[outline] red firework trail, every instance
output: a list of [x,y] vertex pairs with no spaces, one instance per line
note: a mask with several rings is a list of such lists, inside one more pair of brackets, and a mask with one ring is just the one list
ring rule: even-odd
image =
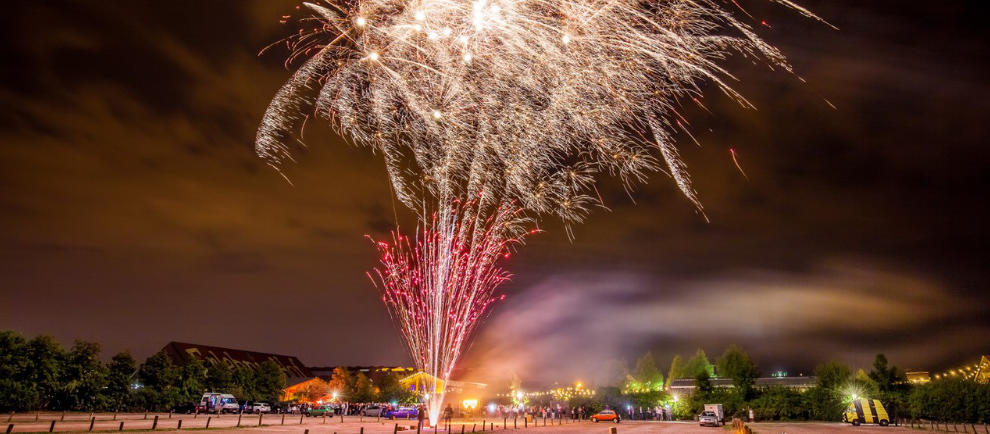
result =
[[443,388],[438,382],[448,380],[470,334],[492,305],[505,297],[495,293],[496,288],[511,277],[498,262],[508,257],[515,246],[521,243],[524,236],[535,233],[536,229],[527,231],[521,226],[529,221],[519,216],[520,209],[512,205],[502,205],[483,219],[476,219],[478,201],[469,201],[465,203],[453,203],[443,207],[411,238],[397,231],[392,231],[392,241],[375,241],[380,254],[380,266],[368,275],[379,289],[393,319],[398,323],[418,369],[431,375],[435,380],[428,398],[431,422],[436,420],[443,397]]

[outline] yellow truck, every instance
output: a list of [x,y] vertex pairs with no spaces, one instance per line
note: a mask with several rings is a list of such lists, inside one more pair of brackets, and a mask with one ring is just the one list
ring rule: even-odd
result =
[[862,424],[878,424],[881,426],[885,426],[889,425],[890,419],[885,409],[880,401],[875,399],[857,398],[859,399],[853,399],[843,415],[843,421],[851,424],[855,426]]

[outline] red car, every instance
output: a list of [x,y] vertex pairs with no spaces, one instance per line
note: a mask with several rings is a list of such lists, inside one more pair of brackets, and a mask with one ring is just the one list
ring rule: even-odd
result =
[[604,410],[600,412],[589,417],[594,422],[608,421],[612,421],[618,424],[621,420],[620,416],[613,410]]

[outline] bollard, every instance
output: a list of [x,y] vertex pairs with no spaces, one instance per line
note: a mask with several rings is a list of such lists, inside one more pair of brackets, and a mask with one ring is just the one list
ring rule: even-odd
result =
[[610,427],[609,432],[611,434],[617,434],[617,427]]
[[94,426],[96,417],[91,417],[91,419],[88,431],[93,431]]
[[326,422],[326,412],[324,412],[322,419],[322,423],[325,424]]
[[170,419],[172,418],[172,414],[173,412],[171,409],[169,412],[168,418]]
[[490,423],[490,427],[491,431],[494,431],[494,423],[492,423],[494,422]]
[[123,431],[124,426],[124,422],[122,420],[119,424],[119,429],[117,430],[122,431]]
[[524,416],[524,428],[528,428],[528,416]]
[[178,421],[176,430],[181,430],[182,424],[182,419],[179,419]]
[[153,424],[151,430],[155,430],[157,427],[159,416],[157,415],[154,416]]
[[[36,414],[35,421],[37,422],[39,420],[40,412],[41,411],[37,411]],[[64,416],[64,411],[63,414]]]
[[302,424],[303,422],[304,413],[303,415],[301,412],[300,417],[299,424]]
[[462,424],[461,434],[464,434],[465,430],[465,426],[466,425]]
[[259,413],[259,417],[258,426],[262,426],[263,414],[264,413]]
[[65,413],[67,412],[63,411],[60,418],[60,421],[64,421],[65,417]]
[[421,429],[421,425],[423,424],[419,423],[417,424],[417,428],[416,430],[417,434],[420,434]]
[[472,433],[475,433],[476,425],[477,424],[473,424],[472,427]]
[[242,413],[238,413],[237,427],[240,427],[242,418]]
[[486,420],[483,420],[482,425],[481,423],[482,427],[482,431],[486,431],[485,430],[486,425],[487,427]]
[[208,416],[207,422],[205,428],[208,429],[210,425],[212,418],[212,416]]
[[342,411],[339,415],[340,419],[341,424],[342,423],[344,422],[343,419],[343,413]]
[[148,415],[147,412],[147,410],[144,414],[144,415],[143,419],[146,420]]
[[398,425],[397,423],[394,425],[393,434],[397,434],[398,430]]
[[49,432],[54,432],[54,429],[56,421],[54,420],[52,420],[50,425]]
[[304,432],[304,434],[309,434],[309,429],[305,429]]
[[514,429],[517,429],[517,417],[514,417]]
[[504,417],[503,422],[503,429],[506,429],[507,423],[507,417]]
[[364,434],[364,427],[362,427],[364,426],[360,427],[360,434]]
[[11,424],[13,423],[9,424],[6,430],[6,433],[8,434],[12,432],[14,425],[15,424]]
[[113,418],[114,422],[115,421],[117,420],[118,412],[115,410]]
[[285,418],[285,414],[283,412],[281,420],[281,425],[284,425]]

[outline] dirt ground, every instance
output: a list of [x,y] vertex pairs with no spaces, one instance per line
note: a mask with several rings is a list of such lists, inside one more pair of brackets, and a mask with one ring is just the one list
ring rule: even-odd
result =
[[[272,432],[305,434],[307,430],[312,434],[392,434],[398,425],[402,434],[415,434],[416,421],[391,421],[359,416],[337,417],[303,417],[299,415],[264,415],[259,419],[259,415],[198,415],[138,414],[68,414],[63,417],[61,413],[31,413],[0,416],[0,422],[10,418],[3,426],[15,425],[10,432],[48,432],[55,420],[54,432],[88,432],[93,416],[93,432],[119,431],[121,421],[125,431],[146,431],[152,429],[154,418],[158,415],[157,431],[176,431],[181,420],[181,429],[204,429],[209,422],[210,432],[225,433],[267,433]],[[543,424],[542,420],[524,426],[521,418],[514,429],[512,419],[505,422],[486,420],[486,426],[495,423],[493,434],[505,431],[509,434],[531,432],[535,434],[609,434],[609,428],[616,427],[618,434],[675,433],[727,433],[726,429],[699,426],[694,422],[625,421],[619,424],[565,421],[560,425]],[[795,422],[791,423],[756,423],[748,425],[757,434],[841,433],[866,433],[875,432],[889,434],[915,432],[909,428],[901,427],[852,426],[840,423]],[[423,429],[419,434],[462,434],[481,431],[482,420],[454,420],[449,433],[443,429]]]

